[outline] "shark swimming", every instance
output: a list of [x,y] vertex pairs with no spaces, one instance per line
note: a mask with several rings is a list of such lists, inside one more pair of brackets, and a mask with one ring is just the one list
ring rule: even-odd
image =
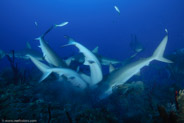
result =
[[[38,60],[43,61],[44,59],[41,53],[37,51],[32,49],[31,44],[30,46],[29,42],[27,42],[27,47],[25,49],[18,51],[14,51],[14,57],[15,57],[19,59],[23,59],[27,60],[30,59],[26,56],[29,55],[33,56]],[[0,51],[1,57],[2,58],[7,55],[11,57],[12,57],[12,53],[7,53],[3,51]]]
[[114,71],[108,76],[106,81],[101,84],[102,85],[98,87],[102,90],[103,90],[101,95],[100,96],[101,99],[106,97],[110,95],[112,92],[112,87],[114,86],[123,84],[133,76],[139,73],[142,68],[149,65],[151,61],[155,60],[167,63],[171,63],[173,62],[169,60],[163,57],[163,56],[166,46],[168,39],[168,35],[166,35],[161,42],[154,52],[152,56],[144,59],[139,60],[135,62],[129,64],[120,68],[119,69]]
[[84,65],[88,65],[90,68],[91,80],[91,84],[94,85],[101,81],[103,77],[101,65],[99,61],[95,55],[89,50],[85,47],[79,43],[75,41],[71,38],[67,36],[64,36],[69,39],[69,43],[66,45],[63,46],[73,45],[79,49],[79,52],[83,54],[84,56],[85,62],[84,60]]
[[142,44],[138,41],[136,35],[131,35],[131,39],[130,46],[133,51],[137,53],[138,53],[144,50],[144,48]]
[[[119,61],[115,59],[109,58],[99,54],[98,51],[99,47],[97,46],[96,48],[91,51],[98,59],[101,64],[102,65],[109,66],[111,64],[116,65],[117,64],[121,64],[121,61]],[[83,63],[84,61],[85,60],[83,55],[81,54],[76,54],[78,55],[74,55],[70,57],[65,60],[68,65],[73,61],[76,61],[80,63]]]
[[46,35],[47,34],[53,29],[57,27],[62,27],[68,24],[68,22],[64,22],[64,23],[58,25],[50,26],[52,27],[48,29],[43,35],[38,38],[35,39],[38,40],[40,42],[40,46],[39,47],[41,48],[43,55],[44,59],[51,65],[58,67],[67,67],[67,65],[64,60],[61,59],[54,51],[44,39],[44,38]]
[[51,65],[58,67],[66,67],[67,66],[65,62],[54,52],[48,44],[43,38],[44,37],[40,37],[35,40],[39,40],[40,44],[39,48],[40,47],[41,48],[43,55],[44,59]]
[[[35,58],[30,55],[27,55],[35,65],[43,74],[43,75],[40,80],[39,82],[41,82],[47,78],[51,73],[56,73],[56,74],[60,76],[58,77],[63,77],[67,78],[67,81],[71,82],[72,85],[81,89],[85,89],[88,85],[86,81],[83,78],[82,76],[81,78],[81,75],[74,71],[74,70],[66,68],[51,68],[45,64],[43,64],[43,63],[39,61]],[[84,76],[84,74],[82,75]]]

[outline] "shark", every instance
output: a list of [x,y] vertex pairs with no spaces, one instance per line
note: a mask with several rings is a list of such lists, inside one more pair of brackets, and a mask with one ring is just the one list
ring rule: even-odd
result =
[[43,55],[44,59],[51,65],[58,67],[66,67],[67,66],[65,62],[53,51],[55,50],[52,50],[52,49],[44,39],[44,37],[40,36],[42,37],[40,37],[35,40],[38,40],[40,44],[39,47],[41,48]]
[[131,39],[132,37],[130,44],[131,49],[135,52],[138,53],[139,53],[144,50],[144,48],[142,44],[138,41],[136,35],[131,35]]
[[153,54],[153,55],[147,58],[136,61],[120,68],[111,72],[109,76],[107,78],[105,82],[101,83],[101,85],[99,85],[100,90],[103,90],[100,92],[102,92],[99,97],[102,99],[106,97],[107,97],[112,94],[112,88],[115,86],[121,85],[128,81],[130,78],[139,73],[142,68],[146,66],[149,66],[150,62],[153,62],[151,61],[155,60],[167,63],[173,63],[172,61],[165,58],[163,56],[166,46],[168,39],[168,35],[166,35],[156,49]]
[[[32,49],[31,44],[30,46],[29,42],[27,42],[27,47],[26,48],[22,50],[14,51],[14,56],[15,58],[27,60],[30,59],[26,56],[29,55],[33,56],[38,60],[43,61],[44,59],[41,53],[37,51]],[[0,57],[2,58],[7,55],[11,57],[13,56],[13,54],[11,53],[7,53],[1,50],[0,51]]]
[[71,82],[72,85],[79,88],[79,89],[83,89],[82,90],[88,87],[88,84],[83,77],[87,78],[85,77],[88,77],[84,75],[86,74],[82,74],[82,76],[73,70],[68,68],[52,68],[45,64],[41,62],[32,56],[31,55],[27,55],[35,65],[43,74],[43,75],[40,80],[39,82],[41,82],[46,79],[50,74],[51,76],[51,73],[55,73],[56,74],[60,76],[58,77],[63,77],[67,78],[67,81]]
[[103,79],[103,77],[101,65],[97,57],[88,49],[81,44],[77,42],[73,39],[67,36],[65,36],[69,41],[69,43],[63,46],[63,47],[71,45],[73,45],[79,49],[79,52],[83,54],[84,56],[84,65],[88,65],[90,67],[91,83],[90,81],[91,85],[91,86],[95,85]]
[[[116,65],[117,64],[121,64],[122,62],[118,60],[107,57],[104,56],[99,54],[98,51],[99,47],[98,46],[91,51],[97,58],[101,64],[101,65],[108,66],[111,64]],[[74,55],[70,57],[65,60],[68,65],[73,61],[76,61],[80,63],[83,63],[84,61],[85,60],[83,55],[81,54],[76,54],[78,55]]]
[[56,25],[56,24],[52,26],[41,36],[35,39],[38,40],[40,44],[39,47],[40,47],[43,54],[44,59],[51,65],[55,66],[56,67],[67,67],[67,65],[64,60],[61,59],[56,53],[49,45],[44,39],[45,36],[53,29],[57,27],[62,27],[68,24],[68,22],[64,22],[58,25]]

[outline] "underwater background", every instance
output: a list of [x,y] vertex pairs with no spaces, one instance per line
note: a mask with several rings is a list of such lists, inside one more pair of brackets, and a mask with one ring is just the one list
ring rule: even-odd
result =
[[[4,51],[1,55],[0,64],[0,120],[16,120],[20,119],[25,120],[37,120],[33,122],[72,123],[98,123],[114,122],[125,123],[184,123],[184,85],[184,4],[184,0],[51,0],[0,0],[0,50]],[[142,69],[140,76],[134,76],[119,88],[112,93],[109,97],[101,100],[97,98],[95,92],[90,89],[83,92],[77,90],[70,84],[58,81],[54,75],[40,83],[39,80],[42,74],[29,59],[17,58],[11,55],[13,50],[14,52],[26,49],[26,44],[28,41],[33,49],[43,54],[39,47],[39,41],[35,40],[53,25],[68,21],[69,22],[66,26],[59,28],[55,28],[46,35],[45,38],[50,47],[63,59],[65,59],[78,53],[78,49],[71,46],[61,47],[69,42],[64,36],[70,36],[90,50],[98,46],[100,55],[120,61],[130,58],[135,52],[136,43],[130,43],[135,39],[143,48],[132,61],[127,61],[126,65],[137,60],[151,56],[154,51],[166,34],[168,29],[168,40],[164,56],[175,63],[170,64],[154,61]],[[105,79],[109,73],[109,65],[102,65],[102,70]],[[75,62],[72,68],[76,71],[78,65],[83,65]],[[89,70],[84,66],[80,68],[89,74]],[[115,10],[114,6],[119,7],[120,13]],[[113,65],[118,69],[121,65]]]

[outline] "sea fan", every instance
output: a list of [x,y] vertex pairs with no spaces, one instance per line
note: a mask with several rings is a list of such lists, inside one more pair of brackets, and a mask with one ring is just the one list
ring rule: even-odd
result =
[[179,106],[178,115],[178,123],[184,123],[184,90],[180,90],[179,93],[178,98],[177,96],[178,108]]

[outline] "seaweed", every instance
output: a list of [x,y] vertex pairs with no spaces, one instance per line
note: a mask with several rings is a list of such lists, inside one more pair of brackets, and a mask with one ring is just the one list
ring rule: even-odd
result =
[[12,49],[12,58],[8,55],[6,55],[9,62],[12,70],[13,72],[13,78],[14,84],[18,84],[19,78],[20,77],[17,63],[15,63],[14,49],[13,51]]
[[165,108],[163,107],[165,106],[158,105],[158,108],[157,106],[159,113],[159,115],[162,120],[163,123],[177,123],[177,117],[176,113],[172,111],[170,113],[169,111],[169,115],[167,112]]
[[70,112],[65,111],[66,114],[69,121],[69,123],[72,123],[72,119],[69,113]]
[[48,123],[50,123],[51,119],[52,119],[51,112],[51,105],[49,103],[48,107],[48,111],[49,115]]
[[9,62],[12,70],[13,72],[13,82],[15,85],[19,84],[19,81],[21,85],[22,84],[26,82],[26,80],[27,72],[25,68],[23,72],[24,73],[21,73],[18,67],[18,65],[15,61],[15,51],[14,50],[10,51],[12,52],[12,58],[8,55],[6,55]]

